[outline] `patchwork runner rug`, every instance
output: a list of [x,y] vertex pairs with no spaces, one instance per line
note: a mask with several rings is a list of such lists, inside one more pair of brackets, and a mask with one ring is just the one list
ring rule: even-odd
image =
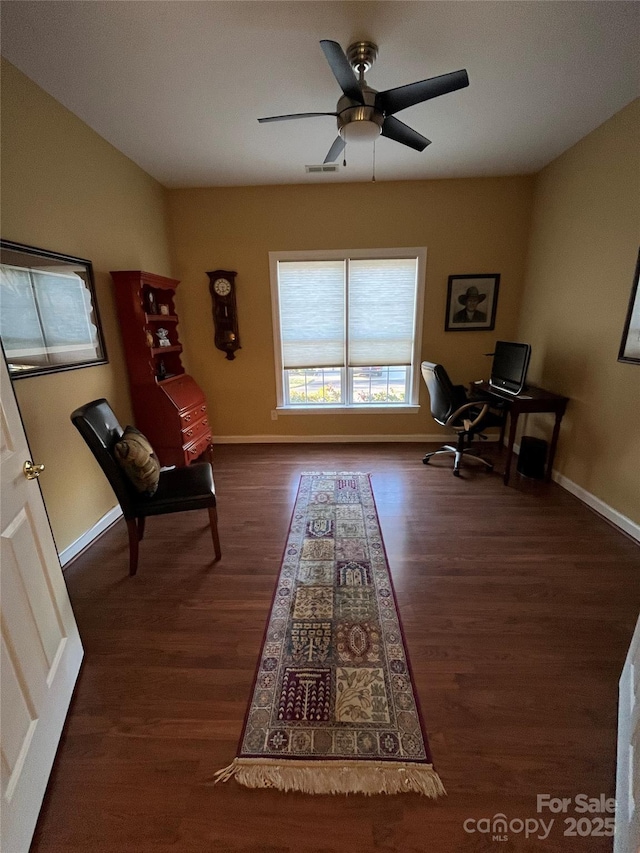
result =
[[235,780],[250,788],[273,788],[319,794],[360,792],[365,794],[417,792],[433,798],[446,793],[433,765],[417,701],[369,477],[360,473],[311,473],[302,475],[289,533],[237,756],[230,766],[216,773],[216,781]]

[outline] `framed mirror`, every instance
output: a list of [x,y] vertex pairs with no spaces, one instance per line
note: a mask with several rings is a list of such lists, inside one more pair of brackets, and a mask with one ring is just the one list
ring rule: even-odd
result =
[[13,379],[108,363],[95,293],[92,265],[90,261],[47,251],[0,239],[0,333],[10,374]]
[[640,364],[640,290],[639,286],[640,272],[640,250],[639,250],[624,329],[617,361]]

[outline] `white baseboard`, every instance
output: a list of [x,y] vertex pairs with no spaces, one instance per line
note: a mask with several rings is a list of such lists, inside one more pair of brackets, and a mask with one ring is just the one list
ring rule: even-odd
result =
[[579,499],[632,538],[640,543],[640,525],[616,510],[554,469],[552,473],[552,479],[569,492]]
[[115,506],[110,510],[95,524],[84,533],[69,546],[59,553],[59,558],[62,568],[68,563],[93,541],[122,515],[122,511],[120,506]]
[[[449,443],[455,440],[455,436],[439,434],[432,435],[424,434],[394,435],[382,434],[380,435],[260,435],[226,436],[214,436],[213,440],[214,446],[217,444],[292,443]],[[488,437],[488,441],[498,441],[498,435]]]
[[[552,469],[552,480],[576,497],[636,541],[640,542],[640,525],[633,521],[604,502],[560,473],[556,469]],[[519,455],[520,445],[514,442],[514,454]]]

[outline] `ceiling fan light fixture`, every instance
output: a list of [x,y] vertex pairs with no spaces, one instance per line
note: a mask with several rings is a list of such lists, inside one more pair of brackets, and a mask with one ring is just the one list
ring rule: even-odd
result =
[[346,142],[372,142],[381,134],[384,117],[382,113],[371,106],[363,105],[348,108],[339,113],[337,120],[339,133]]
[[344,140],[349,143],[368,142],[374,141],[381,134],[381,129],[378,125],[371,121],[361,120],[362,121],[353,122],[341,128],[340,133]]

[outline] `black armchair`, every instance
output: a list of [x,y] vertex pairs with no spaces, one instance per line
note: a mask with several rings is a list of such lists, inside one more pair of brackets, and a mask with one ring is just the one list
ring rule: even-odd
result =
[[472,451],[471,443],[475,436],[486,438],[482,433],[486,428],[494,426],[503,426],[504,417],[490,411],[489,404],[481,400],[470,400],[462,385],[453,385],[446,371],[442,365],[424,361],[421,365],[422,375],[429,392],[432,418],[440,425],[452,428],[457,434],[456,446],[447,444],[435,451],[427,453],[422,462],[427,465],[433,456],[446,453],[454,455],[453,475],[459,477],[463,457],[481,462],[489,471],[493,470],[493,464]]
[[221,553],[217,525],[216,499],[212,468],[208,462],[198,463],[161,472],[157,490],[151,498],[137,492],[114,456],[113,447],[123,436],[123,430],[106,399],[102,398],[91,402],[75,410],[71,415],[71,420],[87,443],[110,483],[121,506],[128,527],[130,560],[130,575],[135,575],[138,563],[138,543],[143,539],[146,516],[158,515],[200,509],[208,510],[216,561],[221,558]]

